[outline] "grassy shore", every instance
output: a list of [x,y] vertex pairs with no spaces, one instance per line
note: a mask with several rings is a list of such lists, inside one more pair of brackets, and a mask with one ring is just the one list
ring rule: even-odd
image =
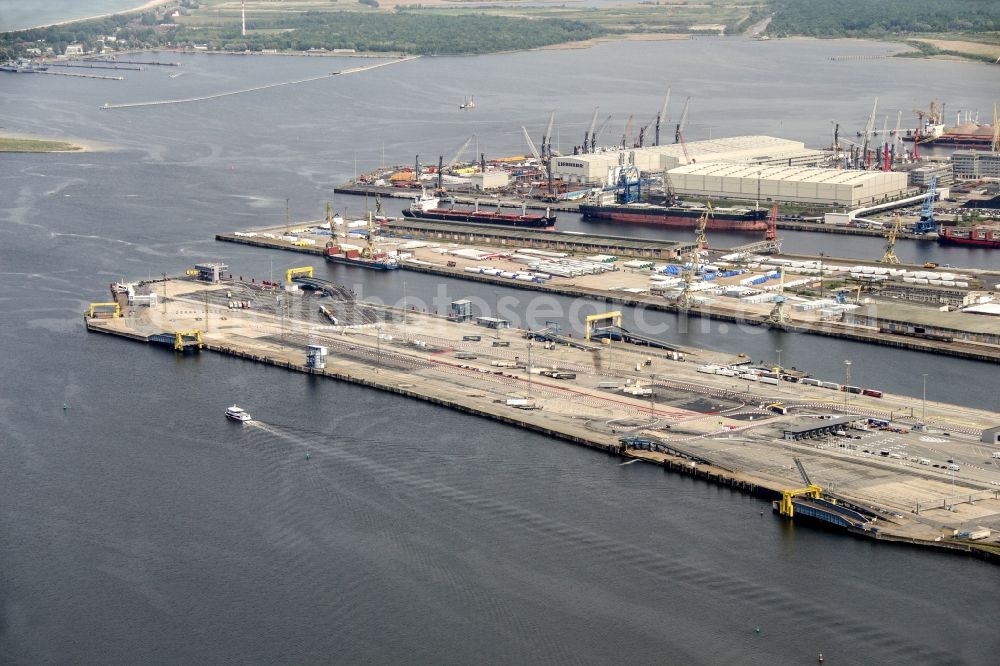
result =
[[40,153],[53,152],[65,152],[78,151],[84,149],[80,146],[76,145],[67,142],[7,137],[0,136],[0,152]]

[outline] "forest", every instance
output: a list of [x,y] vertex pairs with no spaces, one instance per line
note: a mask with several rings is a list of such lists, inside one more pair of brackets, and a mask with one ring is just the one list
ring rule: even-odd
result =
[[987,32],[1000,31],[1000,0],[909,0],[903,1],[873,0],[770,0],[774,17],[766,32],[775,36],[800,35],[823,37],[881,37],[923,33]]
[[89,51],[98,46],[100,36],[115,36],[117,48],[151,48],[159,46],[190,46],[203,43],[213,50],[268,50],[350,49],[369,52],[394,52],[425,55],[473,54],[525,49],[599,37],[607,32],[603,27],[581,21],[552,18],[536,20],[468,13],[456,15],[427,12],[309,12],[248,21],[248,35],[243,37],[236,22],[223,26],[190,26],[181,21],[176,24],[156,22],[154,14],[122,15],[0,35],[0,60],[19,56],[25,48],[40,43],[53,48],[56,54],[62,54],[69,43],[82,43]]
[[312,48],[339,49],[431,55],[470,54],[527,49],[596,37],[605,33],[602,28],[584,22],[558,19],[529,20],[472,13],[457,15],[400,11],[396,12],[309,12],[296,16],[284,16],[273,19],[258,19],[248,26],[248,36],[241,37],[237,28],[220,31],[207,40],[205,30],[180,26],[170,37],[179,44],[190,41],[207,42],[211,47],[227,50],[253,50],[270,49],[303,51]]

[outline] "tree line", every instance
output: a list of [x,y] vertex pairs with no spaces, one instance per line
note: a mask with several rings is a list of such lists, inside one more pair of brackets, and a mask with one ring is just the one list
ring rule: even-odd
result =
[[1000,0],[908,0],[904,1],[875,0],[770,0],[774,17],[768,28],[768,33],[778,35],[792,34],[825,37],[877,37],[915,33],[952,32],[987,32],[1000,30]]

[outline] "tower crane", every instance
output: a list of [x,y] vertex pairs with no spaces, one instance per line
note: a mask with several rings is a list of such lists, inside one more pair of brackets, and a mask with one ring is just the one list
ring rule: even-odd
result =
[[885,250],[880,263],[887,264],[899,264],[900,261],[895,253],[894,248],[898,235],[902,229],[902,218],[896,214],[893,225],[889,228]]
[[675,133],[675,143],[680,143],[684,155],[685,165],[691,163],[690,154],[689,156],[684,137],[684,129],[686,125],[688,116],[690,97],[688,97],[685,102],[680,119],[677,125]]
[[781,326],[790,322],[790,318],[785,308],[784,285],[785,274],[783,265],[780,269],[780,278],[778,294],[775,300],[775,303],[766,320],[769,324]]
[[691,289],[696,271],[697,273],[700,254],[696,243],[692,248],[689,258],[689,264],[684,270],[682,275],[683,283],[682,289],[678,297],[678,306],[685,309],[691,306]]
[[898,161],[902,159],[903,152],[902,147],[901,122],[902,116],[902,110],[899,110],[897,114],[897,121],[895,129],[893,133],[892,160],[893,166]]
[[776,200],[772,205],[768,220],[768,225],[765,237],[765,241],[777,241],[777,221],[779,209],[779,204]]
[[[588,148],[594,135],[599,109],[599,107],[595,107],[594,113],[588,130],[585,134],[582,150],[583,154],[588,152]],[[590,148],[589,152],[593,152],[593,148]]]
[[862,160],[866,168],[869,166],[869,151],[871,139],[875,131],[875,116],[877,111],[878,99],[876,96],[874,104],[863,134],[862,151]]
[[553,168],[552,159],[554,152],[551,147],[551,137],[554,121],[554,110],[550,115],[549,121],[543,141],[542,150],[542,158],[545,165],[547,177],[547,194],[550,199],[555,196],[553,182]]
[[590,151],[591,153],[595,152],[597,144],[604,130],[610,122],[612,118],[612,114],[609,114],[595,132],[591,132],[591,138]]
[[654,145],[659,146],[660,144],[660,135],[661,123],[667,123],[667,112],[670,96],[670,88],[668,88],[661,111],[657,115],[655,121],[655,140]]
[[696,244],[698,253],[708,248],[708,244],[706,234],[707,224],[709,219],[713,214],[713,208],[710,201],[706,203],[706,208],[699,219],[696,236]]
[[553,153],[551,146],[551,138],[554,121],[554,111],[551,112],[546,132],[543,138],[542,149],[543,156],[551,156]]
[[621,142],[621,147],[624,151],[627,147],[627,141],[630,136],[632,131],[633,121],[633,115],[630,114],[627,120],[625,125]]
[[674,204],[677,198],[670,178],[668,169],[664,169],[662,173],[662,182],[664,201],[664,205],[669,206]]
[[920,218],[918,222],[914,225],[913,233],[923,234],[935,231],[937,226],[934,217],[934,211],[933,207],[937,192],[937,177],[936,175],[931,178],[926,195],[923,202]]

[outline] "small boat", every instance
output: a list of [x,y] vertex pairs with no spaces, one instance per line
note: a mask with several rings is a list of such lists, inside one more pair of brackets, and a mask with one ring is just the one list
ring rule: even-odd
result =
[[234,405],[226,409],[225,416],[233,421],[246,422],[251,420],[250,414],[241,408],[235,405]]
[[463,103],[459,107],[460,109],[465,110],[474,109],[475,107],[474,97],[465,97]]

